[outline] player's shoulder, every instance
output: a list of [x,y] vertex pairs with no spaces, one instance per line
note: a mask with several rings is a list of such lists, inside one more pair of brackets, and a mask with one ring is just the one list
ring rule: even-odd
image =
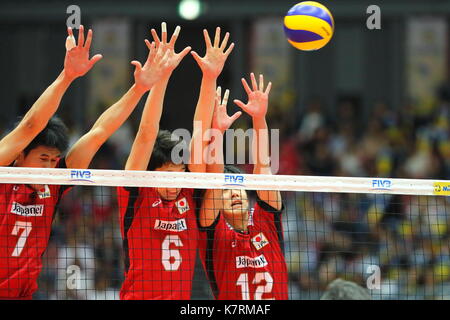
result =
[[13,184],[3,183],[1,184],[0,185],[0,198],[3,198],[13,193],[13,191],[17,191],[21,185]]
[[[18,191],[20,187],[21,189],[22,187],[22,191],[25,192],[25,185],[17,184],[11,183],[13,184],[7,183],[1,183],[0,186],[0,198],[3,198],[7,196],[12,194],[14,191]],[[12,163],[4,167],[14,167],[14,162],[12,162]]]

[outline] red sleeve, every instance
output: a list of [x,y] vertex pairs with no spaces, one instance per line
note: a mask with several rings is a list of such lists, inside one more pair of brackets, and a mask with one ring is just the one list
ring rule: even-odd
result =
[[124,205],[123,206],[124,200],[125,202],[127,198],[129,193],[127,189],[126,191],[126,187],[118,186],[120,187],[116,187],[117,197],[117,198],[119,209],[123,207]]

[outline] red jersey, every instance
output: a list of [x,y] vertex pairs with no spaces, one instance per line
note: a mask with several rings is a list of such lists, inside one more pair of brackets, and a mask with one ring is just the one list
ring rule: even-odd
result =
[[[56,207],[64,191],[68,190],[69,186],[48,185],[38,192],[28,185],[20,184],[0,184],[0,298],[19,299],[31,299],[32,294],[37,290],[37,280],[42,267],[41,258],[47,247]],[[57,168],[66,168],[65,160],[61,159],[58,163]]]
[[120,292],[120,298],[124,300],[144,299],[163,300],[185,300],[190,299],[198,239],[198,228],[195,210],[194,189],[182,189],[176,200],[170,201],[162,200],[155,188],[136,188],[118,187],[118,200],[120,212],[120,221],[124,252],[125,266],[125,279]]
[[202,228],[202,237],[200,255],[210,283],[215,298],[221,300],[288,300],[288,283],[287,268],[283,253],[284,244],[281,220],[281,210],[277,210],[259,199],[249,214],[248,233],[242,233],[234,230],[220,213],[211,227]]

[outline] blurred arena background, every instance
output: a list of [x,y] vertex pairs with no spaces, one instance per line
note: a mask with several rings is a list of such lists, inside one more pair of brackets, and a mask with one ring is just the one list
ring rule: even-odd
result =
[[[170,32],[179,24],[182,28],[177,47],[182,48],[189,45],[200,54],[204,53],[203,28],[210,30],[218,26],[229,32],[236,46],[219,80],[220,86],[230,88],[232,98],[245,99],[240,80],[250,72],[261,73],[274,84],[270,103],[269,128],[280,128],[280,174],[435,179],[450,180],[450,133],[449,34],[450,0],[416,0],[362,1],[358,0],[320,1],[333,13],[336,25],[334,37],[327,46],[316,52],[299,52],[287,43],[282,30],[284,13],[297,1],[249,0],[203,0],[203,13],[193,21],[180,19],[177,9],[179,1],[37,1],[5,0],[0,2],[0,71],[0,94],[2,101],[0,112],[0,132],[4,133],[11,128],[17,116],[23,114],[63,68],[67,7],[73,3],[81,7],[81,23],[94,31],[92,54],[102,53],[104,58],[87,76],[75,82],[64,97],[58,113],[68,125],[73,142],[91,126],[101,111],[116,101],[128,88],[132,80],[131,59],[143,61],[148,51],[143,40],[151,37],[150,28],[160,29],[160,22],[167,21]],[[287,193],[285,201],[296,202],[286,214],[293,223],[285,225],[292,299],[317,299],[331,280],[340,277],[365,285],[365,265],[381,264],[383,284],[376,297],[384,299],[450,299],[450,258],[449,254],[450,208],[449,197],[366,196],[341,194],[309,194],[293,196]],[[121,244],[114,190],[107,188],[77,188],[63,201],[44,263],[37,299],[68,299],[115,298],[122,282]],[[170,80],[160,127],[164,129],[192,128],[192,120],[202,74],[189,55],[182,62]],[[132,143],[143,106],[143,101],[126,124],[104,146],[91,167],[97,169],[122,169]],[[93,290],[66,291],[66,265],[78,263],[86,273],[85,289],[95,289],[95,297],[89,295]],[[368,30],[366,8],[373,3],[381,8],[381,30]],[[210,299],[210,294],[199,264],[193,294],[193,299]],[[251,125],[249,117],[243,116],[235,126],[246,128]],[[370,217],[375,208],[381,215],[376,224]]]

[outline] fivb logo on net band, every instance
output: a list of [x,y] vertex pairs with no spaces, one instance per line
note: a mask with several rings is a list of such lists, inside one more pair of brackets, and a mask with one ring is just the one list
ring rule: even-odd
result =
[[374,190],[392,190],[392,184],[393,186],[392,180],[388,179],[372,179],[371,182],[371,188]]
[[[228,164],[239,165],[248,163],[255,164],[255,160],[252,151],[253,138],[256,136],[256,130],[252,128],[246,130],[240,129],[227,129],[224,135],[218,129],[209,129],[203,132],[201,128],[201,121],[194,121],[194,129],[201,133],[198,135],[203,139],[196,139],[194,143],[193,150],[194,154],[190,157],[189,152],[189,147],[192,137],[189,130],[182,128],[174,130],[171,137],[172,141],[178,141],[181,139],[180,143],[172,150],[171,157],[172,162],[176,164],[198,164],[202,163],[211,164]],[[258,133],[262,136],[266,136],[270,139],[268,147],[257,145],[257,154],[255,154],[259,159],[261,164],[266,166],[270,165],[272,174],[276,174],[279,169],[279,129],[261,129]],[[224,163],[219,163],[223,160],[218,156],[225,143]],[[201,142],[210,142],[207,148],[202,155]],[[233,181],[233,183],[243,183],[243,181]],[[245,161],[247,157],[250,161]],[[249,143],[247,148],[246,141]]]
[[243,175],[235,174],[225,174],[224,177],[225,186],[245,186],[244,184],[245,178]]
[[71,170],[70,175],[70,181],[74,182],[79,181],[95,182],[91,179],[93,175],[91,171],[89,170]]

